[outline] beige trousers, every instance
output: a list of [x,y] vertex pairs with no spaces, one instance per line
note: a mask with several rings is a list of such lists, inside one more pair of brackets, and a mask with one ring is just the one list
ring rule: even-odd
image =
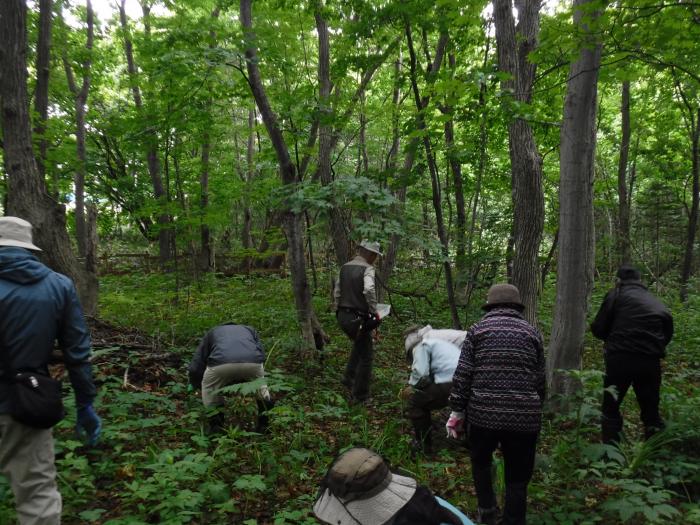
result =
[[[205,406],[220,406],[224,404],[224,397],[218,393],[219,390],[230,385],[247,382],[256,379],[264,377],[264,368],[262,363],[229,363],[206,368],[203,376],[202,385],[202,399]],[[268,388],[266,384],[262,384],[258,389],[257,394],[258,399],[263,400],[269,400],[270,396]]]
[[60,525],[62,506],[62,500],[56,484],[56,470],[54,462],[54,447],[51,429],[35,429],[14,421],[9,415],[0,414],[0,473],[8,478],[15,497],[17,516],[20,525]]

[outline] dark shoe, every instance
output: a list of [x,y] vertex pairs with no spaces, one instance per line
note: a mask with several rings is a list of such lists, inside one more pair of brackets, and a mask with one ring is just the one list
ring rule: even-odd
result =
[[268,411],[274,408],[275,403],[270,399],[266,400],[258,400],[258,415],[257,424],[255,428],[255,432],[263,434],[267,434],[269,431],[269,418]]
[[349,405],[353,407],[365,407],[369,406],[370,402],[370,398],[357,398],[353,396],[351,396],[348,402]]
[[601,436],[603,444],[619,444],[622,439],[622,419],[619,419],[602,416],[601,423]]
[[431,441],[420,440],[416,438],[413,438],[410,443],[411,451],[411,457],[415,459],[416,458],[423,455],[429,455],[433,453],[433,450]]
[[207,427],[206,432],[208,435],[212,435],[222,433],[224,430],[225,419],[224,414],[219,412],[209,416],[207,419]]
[[658,425],[645,427],[644,436],[645,440],[649,439],[656,434],[664,430],[665,429],[665,425],[662,421],[661,425]]
[[488,509],[484,509],[479,507],[476,520],[478,524],[487,525],[497,525],[498,521],[498,515],[499,511],[498,507],[493,507]]

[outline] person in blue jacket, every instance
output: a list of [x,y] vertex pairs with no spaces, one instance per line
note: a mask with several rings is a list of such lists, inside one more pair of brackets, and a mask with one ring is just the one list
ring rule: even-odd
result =
[[425,338],[419,342],[407,336],[406,341],[406,355],[407,361],[411,362],[412,367],[407,387],[402,391],[402,398],[406,401],[405,415],[411,421],[414,431],[414,437],[411,444],[413,452],[432,453],[432,432],[431,411],[447,407],[449,398],[452,388],[452,379],[460,357],[460,349],[450,342],[435,338]]
[[32,225],[25,220],[14,217],[0,217],[0,354],[0,473],[8,478],[15,497],[17,515],[20,525],[52,525],[60,523],[62,502],[57,486],[52,429],[37,429],[15,421],[9,414],[9,390],[11,386],[11,371],[32,371],[48,375],[48,365],[56,340],[63,354],[63,359],[75,394],[77,410],[77,432],[86,434],[88,443],[95,444],[101,432],[101,421],[93,409],[93,401],[96,394],[90,361],[91,342],[74,284],[68,277],[52,271],[38,260],[31,251],[42,251],[32,242]]

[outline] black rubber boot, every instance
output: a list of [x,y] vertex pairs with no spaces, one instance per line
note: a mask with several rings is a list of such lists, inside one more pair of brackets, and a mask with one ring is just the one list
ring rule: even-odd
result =
[[526,525],[527,491],[527,483],[522,482],[520,483],[514,483],[506,484],[505,491],[505,501],[502,525]]
[[622,438],[622,428],[623,424],[622,419],[612,418],[606,416],[602,416],[601,423],[602,442],[605,444],[619,444]]
[[257,423],[255,431],[259,433],[265,434],[269,432],[269,415],[266,413],[274,407],[274,403],[270,398],[265,400],[257,400],[258,410],[258,416]]
[[478,524],[487,525],[497,525],[498,513],[499,510],[498,507],[493,507],[486,509],[478,507],[477,522]]
[[665,425],[662,421],[661,425],[645,426],[644,435],[645,440],[649,439],[654,435],[664,430],[665,429]]
[[[492,481],[492,464],[486,466],[478,467],[473,466],[472,470],[472,474],[477,497],[478,505],[480,512],[483,510],[486,517],[490,516],[490,512],[494,510],[494,521],[496,514],[495,509],[497,509],[496,498]],[[484,523],[492,523],[485,520]]]
[[222,433],[224,430],[225,418],[222,412],[217,411],[208,416],[207,421],[207,434],[212,435]]
[[422,426],[414,425],[414,437],[411,442],[412,454],[414,457],[419,454],[432,454],[433,450],[432,445],[432,434],[430,426],[426,427]]

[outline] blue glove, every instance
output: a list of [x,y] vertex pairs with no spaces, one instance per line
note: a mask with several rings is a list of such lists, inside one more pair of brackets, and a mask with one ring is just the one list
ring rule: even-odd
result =
[[91,446],[95,445],[101,433],[102,425],[101,419],[96,414],[92,405],[91,404],[78,409],[77,415],[76,432],[80,438],[86,437],[87,444]]

